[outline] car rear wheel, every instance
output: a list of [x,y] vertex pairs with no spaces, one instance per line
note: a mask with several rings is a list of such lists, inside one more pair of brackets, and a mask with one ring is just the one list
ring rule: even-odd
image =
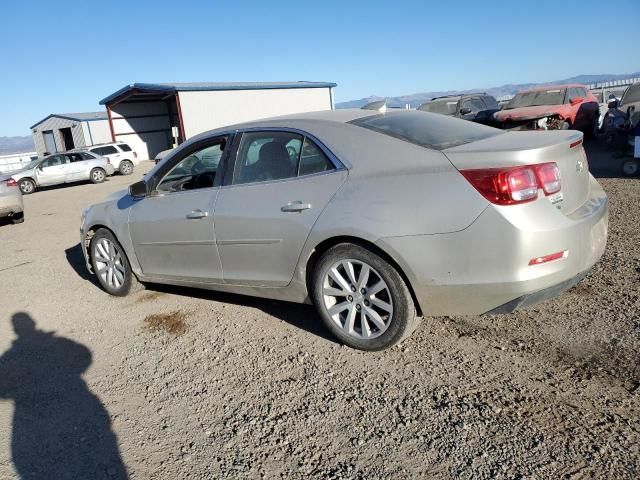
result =
[[124,160],[120,163],[119,168],[119,172],[123,175],[128,175],[133,173],[134,169],[133,163],[128,160]]
[[90,179],[92,183],[103,183],[106,177],[106,173],[103,169],[99,168],[94,168],[90,173]]
[[116,296],[125,296],[133,291],[138,290],[141,286],[131,268],[129,262],[123,249],[112,233],[105,229],[99,229],[92,238],[90,244],[90,259],[93,270],[102,288],[110,294]]
[[622,171],[623,175],[631,177],[632,176],[637,176],[640,171],[640,162],[636,159],[628,159],[623,162],[622,167]]
[[35,182],[31,179],[25,178],[26,179],[21,179],[19,183],[19,188],[24,195],[30,194],[34,192],[36,188]]
[[312,298],[326,326],[341,342],[351,347],[363,350],[381,350],[399,343],[410,335],[417,326],[419,319],[410,292],[398,271],[388,262],[370,250],[355,244],[344,243],[333,247],[323,254],[318,261],[312,274]]

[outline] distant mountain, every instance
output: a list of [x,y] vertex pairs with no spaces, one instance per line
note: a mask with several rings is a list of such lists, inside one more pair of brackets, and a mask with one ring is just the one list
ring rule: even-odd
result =
[[[506,84],[498,87],[482,88],[477,88],[466,90],[456,90],[438,91],[418,93],[395,97],[387,97],[388,105],[400,107],[408,103],[414,108],[434,97],[456,94],[461,94],[483,92],[498,97],[506,95],[512,95],[523,89],[530,88],[541,85],[552,84],[568,84],[572,83],[589,84],[600,82],[626,79],[640,77],[640,71],[628,74],[610,74],[580,75],[567,79],[541,83],[511,84]],[[371,96],[365,98],[338,103],[336,104],[336,108],[359,108],[371,102],[384,99],[386,97],[375,96]]]
[[6,137],[0,136],[0,155],[16,153],[22,153],[31,152],[35,151],[35,147],[32,136],[22,136]]

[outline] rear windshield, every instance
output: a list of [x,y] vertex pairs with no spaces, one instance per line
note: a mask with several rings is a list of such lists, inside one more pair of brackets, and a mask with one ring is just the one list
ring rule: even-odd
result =
[[412,143],[425,147],[440,150],[473,142],[503,133],[503,131],[495,128],[489,127],[472,122],[421,111],[404,111],[402,112],[393,112],[360,118],[349,122],[356,125]]
[[550,89],[548,90],[533,91],[518,93],[505,107],[505,109],[509,109],[532,106],[555,105],[559,105],[564,103],[565,89]]
[[132,150],[127,144],[119,144],[118,146],[120,147],[122,151],[127,152],[128,152]]
[[447,115],[456,115],[458,99],[444,99],[442,100],[436,100],[428,102],[420,106],[418,110],[429,112]]

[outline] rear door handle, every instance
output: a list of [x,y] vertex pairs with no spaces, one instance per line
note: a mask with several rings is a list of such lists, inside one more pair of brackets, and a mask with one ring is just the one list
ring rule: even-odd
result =
[[304,210],[310,209],[312,208],[311,204],[307,203],[303,203],[300,201],[295,201],[289,203],[281,208],[282,213],[283,212],[300,212]]
[[198,219],[203,218],[208,216],[208,212],[200,210],[194,210],[186,215],[187,220],[188,219]]

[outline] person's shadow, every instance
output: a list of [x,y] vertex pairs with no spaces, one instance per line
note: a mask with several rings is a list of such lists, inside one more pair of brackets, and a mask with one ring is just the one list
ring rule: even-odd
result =
[[23,480],[40,479],[127,479],[127,472],[121,458],[108,413],[100,401],[89,389],[81,376],[91,364],[91,353],[88,348],[69,339],[37,329],[34,321],[27,313],[15,313],[12,318],[13,327],[17,337],[10,348],[0,358],[0,400],[11,400],[15,403],[12,436],[12,457],[16,471]]

